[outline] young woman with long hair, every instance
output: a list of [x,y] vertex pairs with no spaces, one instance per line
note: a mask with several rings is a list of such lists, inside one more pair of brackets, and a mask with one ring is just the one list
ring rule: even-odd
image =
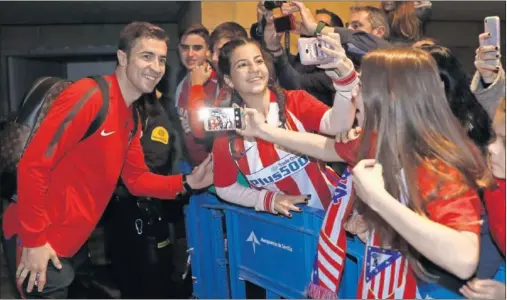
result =
[[[294,204],[306,202],[309,206],[325,210],[335,212],[328,220],[332,220],[334,225],[320,234],[319,243],[335,249],[345,249],[346,237],[341,222],[353,207],[350,196],[352,183],[348,176],[340,178],[332,169],[315,159],[259,139],[244,138],[234,132],[217,136],[213,149],[214,165],[220,172],[215,181],[217,195],[226,201],[264,211],[291,217],[290,211],[302,211]],[[338,98],[335,103],[342,103],[330,108],[303,90],[284,91],[273,81],[267,65],[270,61],[256,42],[247,40],[233,40],[224,45],[220,51],[219,64],[220,73],[224,75],[224,82],[233,90],[232,106],[254,109],[264,116],[270,125],[300,132],[320,132],[326,134],[334,134],[352,125],[354,115],[349,115],[349,109],[354,107],[346,97],[348,103],[344,103],[342,93],[336,93]],[[320,38],[331,44],[337,44],[336,50],[322,49],[337,58],[335,63],[323,66],[336,85],[346,85],[357,84],[358,79],[351,61],[347,59],[336,34]],[[338,266],[345,258],[345,252],[342,250],[331,258],[331,267],[337,266],[327,278],[321,280],[312,290],[336,295],[342,271]],[[240,186],[236,181],[239,172],[246,177],[249,187]]]

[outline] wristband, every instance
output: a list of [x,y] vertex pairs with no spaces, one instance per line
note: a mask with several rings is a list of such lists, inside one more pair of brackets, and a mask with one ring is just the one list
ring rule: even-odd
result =
[[319,22],[314,33],[314,35],[320,35],[322,30],[327,26],[327,24],[321,21],[319,21]]

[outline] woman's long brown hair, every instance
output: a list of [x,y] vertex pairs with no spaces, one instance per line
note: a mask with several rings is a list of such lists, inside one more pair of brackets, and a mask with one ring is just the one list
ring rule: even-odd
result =
[[[441,181],[457,180],[437,170],[433,162],[442,163],[458,171],[464,184],[473,189],[488,187],[493,183],[493,179],[487,167],[486,161],[453,114],[446,100],[443,84],[440,80],[437,66],[432,56],[422,50],[406,49],[377,50],[367,54],[362,61],[361,91],[365,107],[364,135],[361,144],[359,158],[371,158],[373,149],[374,157],[382,165],[386,190],[398,200],[405,199],[408,207],[420,214],[425,214],[425,205],[432,199],[421,199],[416,169],[421,166],[436,174]],[[408,255],[414,269],[421,278],[429,279],[420,265],[415,263],[419,255],[379,216],[359,201],[359,208],[369,225],[381,234],[383,241],[399,249]]]
[[388,19],[392,37],[396,37],[405,39],[411,41],[416,41],[420,39],[421,33],[421,26],[420,22],[415,13],[415,1],[395,1],[396,5],[394,10],[388,15]]

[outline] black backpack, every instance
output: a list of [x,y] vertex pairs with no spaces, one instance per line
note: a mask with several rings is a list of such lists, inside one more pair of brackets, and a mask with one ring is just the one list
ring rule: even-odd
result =
[[[42,122],[53,102],[63,90],[69,86],[73,82],[68,80],[56,77],[44,77],[37,79],[25,95],[17,110],[10,118],[0,132],[0,173],[2,181],[2,189],[1,193],[2,197],[9,199],[16,192],[16,178],[17,166],[27,146]],[[103,123],[107,115],[109,106],[109,86],[105,79],[101,76],[91,76],[90,78],[96,81],[101,91],[103,101],[100,109],[84,135],[80,140],[80,142],[91,136],[94,132],[98,130]]]

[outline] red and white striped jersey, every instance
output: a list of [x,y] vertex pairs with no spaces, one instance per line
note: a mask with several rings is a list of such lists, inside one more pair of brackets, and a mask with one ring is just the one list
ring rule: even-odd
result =
[[[339,178],[331,168],[327,167],[321,162],[309,157],[281,148],[261,139],[248,140],[236,135],[234,146],[240,157],[236,160],[232,158],[229,137],[225,135],[217,136],[213,149],[214,167],[217,173],[214,184],[218,187],[227,187],[235,183],[239,170],[243,173],[252,188],[266,190],[291,195],[311,195],[308,205],[317,208],[326,209],[330,202]],[[286,119],[285,129],[303,132],[318,132],[322,117],[329,107],[316,99],[305,91],[286,91],[286,101],[285,105]],[[280,126],[279,109],[273,93],[272,95],[267,118],[268,125]]]

